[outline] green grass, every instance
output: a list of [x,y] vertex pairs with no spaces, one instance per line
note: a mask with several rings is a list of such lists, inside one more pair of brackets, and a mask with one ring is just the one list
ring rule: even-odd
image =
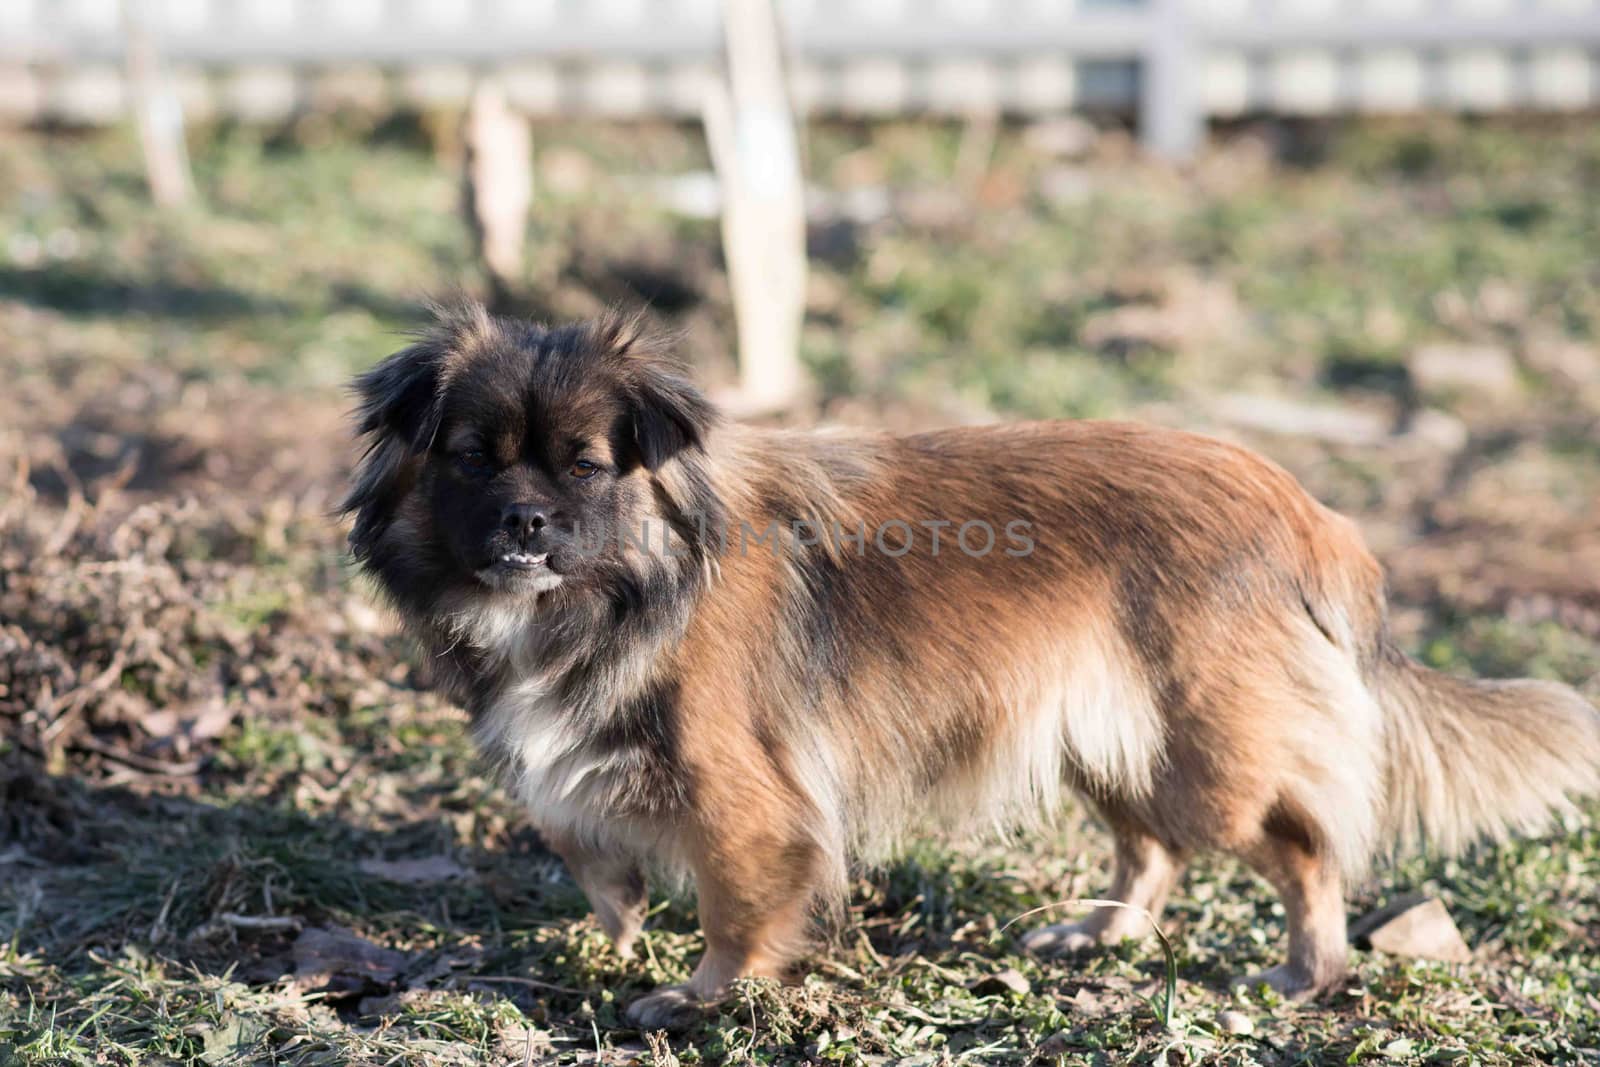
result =
[[[1442,898],[1476,955],[1455,967],[1353,952],[1357,981],[1327,1003],[1303,1007],[1224,991],[1227,976],[1276,963],[1283,950],[1283,910],[1265,886],[1231,859],[1201,860],[1164,916],[1177,985],[1155,940],[1061,963],[1020,956],[1007,923],[1033,909],[1105,892],[1107,838],[1079,809],[1039,837],[924,842],[856,883],[848,921],[793,986],[748,982],[693,1031],[664,1040],[627,1031],[620,1012],[630,997],[688,974],[700,949],[692,898],[661,889],[639,961],[617,961],[573,888],[475,758],[462,716],[419,688],[402,645],[362,620],[330,515],[350,446],[332,420],[342,379],[396,347],[421,295],[481,286],[463,225],[447,123],[317,118],[278,132],[229,127],[198,132],[192,145],[200,203],[170,216],[147,205],[129,133],[1,138],[0,331],[10,389],[0,408],[0,504],[21,499],[0,595],[40,573],[23,625],[100,668],[120,632],[151,626],[159,639],[129,646],[125,673],[82,711],[89,734],[146,753],[143,771],[73,746],[40,759],[24,707],[0,699],[0,1064],[671,1063],[1594,1063],[1600,1047],[1600,810],[1591,805],[1549,835],[1453,859],[1403,859],[1353,891],[1352,915],[1418,888]],[[1355,447],[1286,435],[1251,439],[1370,530],[1395,579],[1397,634],[1429,663],[1455,671],[1562,678],[1600,699],[1600,589],[1579,565],[1600,541],[1600,396],[1529,357],[1540,344],[1600,344],[1600,134],[1592,125],[1433,124],[1333,128],[1275,161],[1243,134],[1182,177],[1125,159],[1113,143],[1081,164],[1044,161],[1003,133],[984,183],[959,195],[955,215],[904,209],[815,258],[805,345],[823,416],[909,427],[972,417],[1136,415],[1215,430],[1214,397],[1244,391],[1406,417],[1431,407],[1462,421],[1470,443],[1451,457],[1389,441]],[[671,312],[704,379],[727,377],[732,329],[714,224],[670,218],[618,177],[704,167],[704,147],[681,129],[558,127],[538,130],[541,185],[523,287],[530,308],[565,317],[638,293],[639,268],[668,272],[683,291]],[[903,198],[947,189],[956,177],[957,130],[897,124],[809,131],[812,179],[832,189],[884,180]],[[1404,361],[1419,343],[1495,343],[1517,360],[1522,393],[1463,401],[1417,395]],[[77,472],[108,471],[137,445],[124,542],[94,529],[39,550],[71,514],[71,493],[53,488],[59,445]],[[298,929],[342,928],[395,953],[393,976],[331,988],[295,980]],[[198,772],[164,773],[189,756],[145,742],[129,715],[211,706],[231,710],[218,736],[192,741]],[[432,858],[460,865],[465,877],[397,883],[370,861]],[[1253,1020],[1251,1036],[1224,1034],[1216,1017],[1231,1007]],[[577,184],[557,180],[560,163],[589,169]],[[34,488],[9,473],[26,454]],[[1023,982],[983,981],[1009,967]]]

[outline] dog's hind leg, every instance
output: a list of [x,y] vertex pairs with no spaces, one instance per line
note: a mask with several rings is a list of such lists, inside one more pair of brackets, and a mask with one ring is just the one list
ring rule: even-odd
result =
[[648,905],[646,882],[640,866],[632,858],[620,853],[597,849],[564,835],[545,834],[547,843],[564,861],[571,875],[585,894],[601,927],[613,943],[619,956],[625,960],[634,957],[633,945],[642,928]]
[[1186,858],[1172,851],[1146,831],[1126,824],[1114,824],[1115,858],[1110,898],[1130,907],[1098,907],[1083,920],[1049,925],[1031,931],[1022,938],[1022,945],[1028,951],[1047,956],[1062,955],[1149,934],[1160,915],[1167,898],[1181,876]]
[[1329,859],[1308,822],[1285,814],[1280,807],[1266,819],[1260,841],[1240,855],[1277,889],[1285,909],[1289,940],[1289,961],[1257,974],[1235,979],[1234,984],[1252,988],[1263,983],[1290,999],[1310,999],[1336,986],[1348,971],[1346,923],[1341,876],[1337,865]]

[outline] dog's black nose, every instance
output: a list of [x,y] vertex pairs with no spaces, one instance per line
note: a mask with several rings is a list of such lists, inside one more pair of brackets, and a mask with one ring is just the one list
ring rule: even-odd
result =
[[510,504],[505,508],[502,517],[503,526],[509,531],[520,538],[529,538],[540,532],[549,523],[550,517],[548,509],[541,505],[525,503]]

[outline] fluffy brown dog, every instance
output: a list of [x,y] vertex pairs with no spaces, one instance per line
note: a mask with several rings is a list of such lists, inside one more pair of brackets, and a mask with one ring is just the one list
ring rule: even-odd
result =
[[[1221,849],[1246,859],[1282,894],[1289,923],[1289,960],[1258,977],[1289,995],[1312,995],[1339,981],[1347,964],[1342,886],[1378,854],[1422,840],[1442,850],[1542,823],[1549,809],[1600,786],[1600,715],[1572,689],[1539,681],[1474,682],[1439,675],[1405,658],[1387,637],[1381,573],[1351,523],[1314,502],[1285,472],[1243,449],[1202,437],[1130,424],[1062,421],[908,435],[776,431],[726,424],[633,318],[548,329],[465,308],[443,312],[432,331],[357,380],[367,447],[348,501],[354,551],[427,651],[445,689],[472,713],[480,740],[584,889],[619,951],[627,955],[645,914],[644,867],[653,864],[693,876],[707,948],[691,982],[635,1001],[629,1015],[643,1027],[666,1025],[740,976],[780,974],[800,950],[811,914],[838,898],[851,862],[876,858],[925,822],[1005,824],[1050,812],[1071,788],[1097,807],[1116,837],[1113,897],[1157,913],[1193,853]],[[1036,929],[1025,942],[1036,951],[1068,951],[1141,932],[1137,915],[1106,908],[1082,922]]]

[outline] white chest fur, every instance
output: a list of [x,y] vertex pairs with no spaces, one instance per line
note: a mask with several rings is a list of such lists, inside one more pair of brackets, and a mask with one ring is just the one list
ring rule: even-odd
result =
[[507,787],[527,807],[541,830],[595,839],[616,834],[616,799],[624,783],[625,760],[594,741],[596,710],[574,708],[565,700],[552,662],[548,623],[524,604],[506,604],[491,603],[453,617],[450,624],[461,639],[482,653],[485,666],[502,674],[503,684],[478,715],[475,731],[483,750],[502,765]]
[[536,675],[511,681],[482,714],[477,727],[480,744],[504,764],[508,788],[529,808],[542,828],[565,831],[578,830],[603,817],[603,797],[593,795],[605,776],[604,758],[596,758],[572,712],[553,697],[551,684]]

